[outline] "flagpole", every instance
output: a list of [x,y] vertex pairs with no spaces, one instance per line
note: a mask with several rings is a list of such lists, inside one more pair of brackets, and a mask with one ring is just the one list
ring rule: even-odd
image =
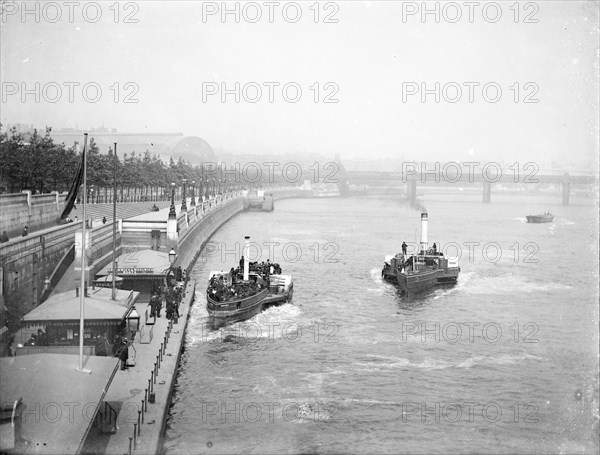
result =
[[84,327],[84,312],[86,288],[85,278],[86,260],[86,210],[87,188],[87,172],[86,165],[87,157],[86,155],[88,139],[88,133],[84,133],[83,166],[83,184],[82,193],[83,197],[82,222],[81,276],[80,291],[80,319],[79,342],[79,366],[78,370],[82,372],[91,373],[91,371],[83,368]]
[[117,144],[115,141],[114,146],[114,164],[113,179],[114,183],[113,194],[113,227],[112,231],[113,245],[112,276],[112,300],[116,300],[116,275],[117,271],[116,260],[116,230],[117,216],[116,218],[117,211],[116,207],[117,189],[117,168],[118,164],[117,149]]

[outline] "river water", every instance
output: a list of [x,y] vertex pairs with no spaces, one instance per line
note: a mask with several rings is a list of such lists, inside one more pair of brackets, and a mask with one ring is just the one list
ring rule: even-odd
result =
[[[415,242],[420,234],[420,212],[391,198],[365,197],[278,201],[273,213],[243,213],[226,223],[213,237],[208,251],[198,260],[192,272],[198,286],[164,441],[164,453],[593,453],[598,451],[598,290],[597,209],[589,200],[575,201],[568,207],[559,206],[559,196],[547,199],[495,195],[492,204],[482,204],[477,196],[432,196],[421,201],[429,213],[429,240],[455,255],[461,246],[461,274],[455,288],[439,289],[418,298],[402,298],[394,286],[380,280],[384,255],[399,252],[402,241]],[[204,293],[209,270],[228,269],[237,263],[244,234],[261,246],[262,259],[281,263],[284,273],[294,275],[294,302],[270,309],[249,321],[215,331],[208,327]],[[526,224],[525,215],[549,210],[557,216],[552,224]]]

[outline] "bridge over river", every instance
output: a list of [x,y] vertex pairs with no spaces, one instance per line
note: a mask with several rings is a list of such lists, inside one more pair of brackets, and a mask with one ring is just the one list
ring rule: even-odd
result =
[[493,186],[513,186],[546,185],[557,186],[562,197],[563,206],[569,204],[571,193],[573,186],[587,186],[591,190],[598,185],[598,175],[590,171],[569,172],[540,170],[535,163],[527,163],[521,166],[517,163],[507,168],[502,168],[496,163],[453,163],[438,164],[414,163],[403,163],[402,170],[390,171],[372,171],[364,170],[344,171],[343,176],[348,186],[359,186],[397,188],[405,188],[407,198],[412,201],[416,200],[418,186],[454,186],[475,185],[481,188],[483,202],[490,203]]

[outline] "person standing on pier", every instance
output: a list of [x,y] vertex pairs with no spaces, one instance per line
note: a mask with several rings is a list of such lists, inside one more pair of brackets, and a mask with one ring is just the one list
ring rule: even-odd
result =
[[98,356],[107,356],[109,351],[109,343],[106,337],[107,333],[106,332],[104,333],[99,335],[96,341],[95,346],[95,355]]
[[407,250],[407,244],[403,241],[402,245],[401,249],[402,247],[402,253],[405,257],[406,256]]

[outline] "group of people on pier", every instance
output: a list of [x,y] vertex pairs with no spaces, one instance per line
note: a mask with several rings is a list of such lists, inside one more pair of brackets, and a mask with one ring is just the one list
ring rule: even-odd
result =
[[151,310],[150,317],[161,317],[162,304],[164,299],[166,306],[166,318],[170,319],[174,317],[180,318],[179,307],[183,297],[183,285],[178,284],[173,274],[168,274],[166,281],[166,286],[161,285],[152,295],[150,302],[150,306]]

